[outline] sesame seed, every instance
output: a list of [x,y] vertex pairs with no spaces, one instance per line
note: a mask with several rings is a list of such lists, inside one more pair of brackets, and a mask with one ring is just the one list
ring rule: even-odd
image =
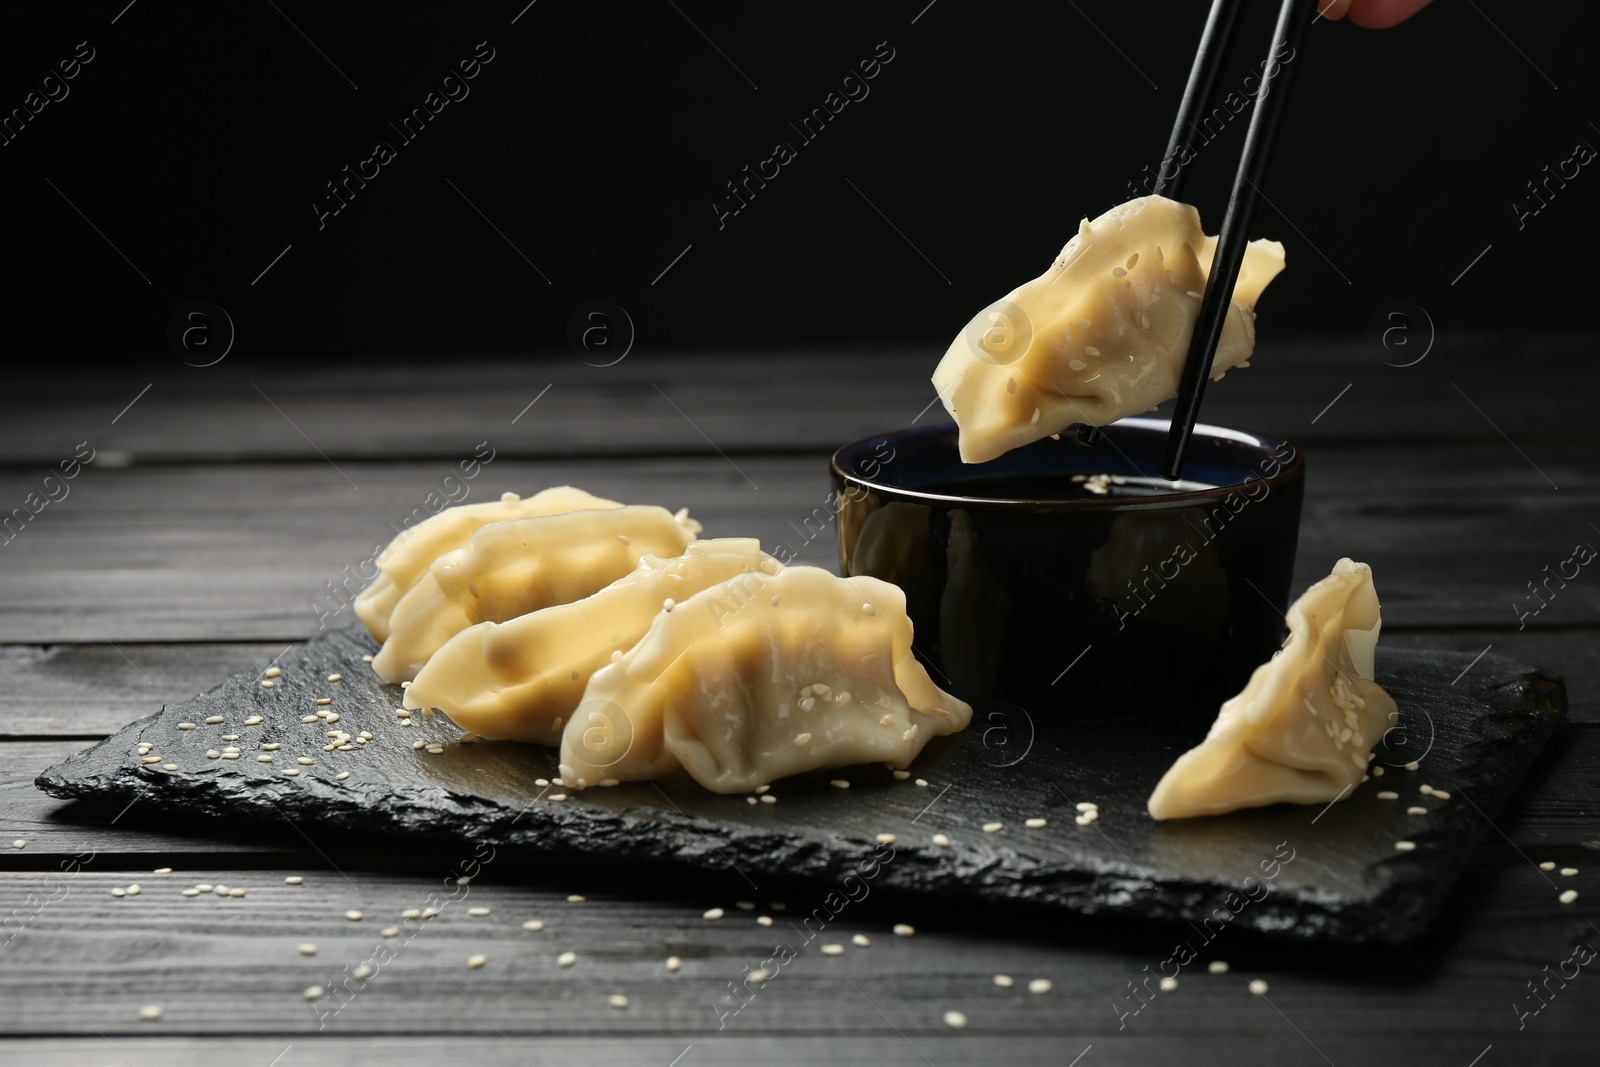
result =
[[343,771],[335,775],[335,781],[342,782],[349,778],[350,772],[346,771]]
[[982,828],[985,833],[997,833],[1003,829],[1003,823],[997,821],[985,823]]
[[1577,868],[1570,867],[1566,867],[1561,869],[1559,873],[1563,876],[1572,877],[1570,876],[1575,876],[1579,873]]
[[204,720],[207,725],[218,725],[224,723],[224,717],[220,715],[214,715],[208,717]]
[[468,915],[474,917],[483,917],[491,914],[491,909],[488,907],[473,907],[468,909]]
[[213,891],[214,887],[211,883],[200,883],[195,886],[195,888],[202,893],[209,893]]
[[1406,764],[1404,769],[1408,771],[1416,771],[1420,769],[1420,762],[1411,762]]
[[840,789],[847,789],[850,787],[850,783],[846,780],[840,779],[832,779],[829,784],[833,787]]
[[1398,851],[1407,852],[1415,850],[1416,846],[1414,842],[1407,840],[1395,841],[1394,847]]
[[1208,963],[1208,972],[1212,974],[1221,974],[1226,973],[1229,969],[1229,965],[1226,961],[1216,960]]
[[231,760],[236,760],[240,758],[241,753],[234,751],[225,751],[220,754],[220,759]]
[[890,833],[881,833],[875,836],[876,843],[885,844],[894,844],[897,840],[897,835]]
[[352,909],[345,912],[344,917],[350,921],[360,921],[363,917],[363,913],[359,910]]
[[932,836],[932,842],[936,847],[946,848],[950,847],[951,843],[950,838],[946,835],[942,833],[937,833]]
[[1004,988],[1011,988],[1014,984],[1014,980],[1011,976],[1002,974],[995,974],[992,980],[997,987]]
[[1419,787],[1419,792],[1425,795],[1431,795],[1435,792],[1430,785],[1424,784]]
[[111,896],[119,898],[125,896],[125,890],[120,887],[114,887],[109,891]]
[[421,917],[425,919],[430,919],[436,916],[440,913],[440,908],[436,907],[429,907],[424,909],[420,913]]
[[[229,893],[230,897],[237,898],[242,898],[246,896],[246,890],[242,888],[232,888]],[[137,886],[132,888],[137,891]]]
[[558,966],[565,968],[570,967],[576,962],[577,958],[575,952],[567,951],[559,955],[557,959]]
[[1083,350],[1085,355],[1092,357],[1098,357],[1100,354],[1100,350],[1093,346],[1086,346]]
[[1031,994],[1040,995],[1050,992],[1054,986],[1050,979],[1043,978],[1036,978],[1029,982],[1028,989]]
[[927,787],[929,783],[926,779],[917,778],[914,784],[919,787]]
[[142,764],[153,764],[161,762],[161,757],[157,756],[142,756],[140,758]]
[[870,938],[863,934],[858,933],[852,936],[852,943],[856,946],[862,948],[870,947],[871,943]]
[[756,921],[759,926],[766,927],[771,927],[773,924],[773,919],[769,916],[763,915],[757,917]]
[[1267,981],[1259,979],[1252,979],[1248,984],[1249,991],[1253,994],[1259,996],[1264,996],[1267,992],[1269,988]]
[[966,1015],[959,1011],[952,1010],[944,1012],[943,1016],[943,1020],[946,1026],[953,1029],[964,1029],[968,1024],[968,1020]]
[[550,795],[547,799],[553,802],[565,802],[568,798],[566,793],[556,793]]
[[258,762],[266,764],[270,764],[274,761],[274,757],[270,754],[262,754],[258,756]]
[[755,904],[749,901],[736,901],[735,906],[740,910],[754,910]]
[[529,932],[538,932],[544,930],[544,922],[540,920],[528,920],[522,923],[522,929]]
[[908,780],[911,772],[903,770],[894,770],[892,773],[893,777],[898,780]]
[[628,1007],[630,1002],[628,997],[622,994],[610,994],[607,999],[607,1003],[611,1008],[620,1010]]
[[1447,800],[1451,798],[1451,794],[1447,791],[1436,789],[1432,791],[1432,795],[1435,799],[1442,800]]
[[331,683],[336,683],[342,681],[342,675],[338,673],[332,673],[327,676],[327,681]]
[[274,682],[270,680],[263,680],[260,684],[261,688],[266,689],[270,689],[274,688]]
[[1412,806],[1407,808],[1407,813],[1411,815],[1427,815],[1427,808],[1420,806]]
[[607,788],[615,787],[621,784],[620,779],[608,777],[600,780],[598,784],[600,787]]
[[156,868],[152,873],[160,875],[173,873],[173,868],[169,867]]
[[892,931],[896,936],[903,937],[910,937],[915,935],[915,928],[908,924],[900,923],[893,926]]
[[373,662],[374,657],[369,654],[365,654],[361,657],[363,662],[369,664]]
[[426,742],[419,739],[413,743],[413,749],[420,750],[426,747]]
[[1030,818],[1025,821],[1025,826],[1030,829],[1041,829],[1047,827],[1047,820],[1044,818]]
[[487,961],[486,956],[482,954],[475,954],[467,959],[466,964],[469,969],[478,969],[484,966]]
[[821,945],[821,953],[828,956],[838,956],[843,954],[845,950],[843,945],[832,943]]
[[748,973],[747,979],[760,983],[765,981],[772,977],[772,972],[765,968],[759,968]]
[[586,896],[579,894],[573,894],[566,897],[568,903],[583,903],[587,900]]
[[1383,776],[1385,773],[1385,769],[1381,766],[1373,766],[1370,773],[1374,776]]
[[1560,903],[1565,904],[1571,904],[1578,898],[1578,894],[1576,890],[1569,889],[1561,893],[1558,898]]
[[745,798],[748,805],[751,806],[756,806],[758,803],[758,798],[752,795]]
[[281,668],[274,666],[267,668],[264,672],[264,677],[270,679],[279,677],[281,674]]
[[703,913],[703,919],[708,920],[717,920],[723,918],[725,913],[722,908],[712,908]]
[[1076,804],[1076,810],[1082,813],[1099,810],[1095,802],[1083,801]]
[[681,969],[682,963],[681,959],[677,956],[669,956],[665,962],[666,969],[671,973],[676,973]]
[[317,946],[313,943],[303,943],[297,946],[299,954],[309,957],[317,955]]
[[163,770],[174,771],[180,769],[177,763],[166,763],[162,765]]
[[213,749],[209,749],[206,753],[207,758],[212,759],[216,759],[220,758],[221,754],[218,750]]
[[140,1008],[138,1012],[138,1018],[142,1021],[157,1021],[161,1019],[163,1015],[163,1008],[158,1005],[147,1005]]
[[282,771],[282,775],[292,777],[297,776],[301,773],[298,768],[287,768]]
[[303,993],[304,998],[309,1001],[320,999],[325,993],[324,987],[318,985],[314,985],[306,988]]
[[1159,987],[1162,992],[1174,992],[1178,987],[1178,980],[1174,977],[1162,977],[1159,983]]
[[308,715],[302,717],[300,721],[303,723],[315,723],[321,720],[315,715]]
[[191,722],[180,722],[177,728],[181,731],[189,731],[197,728],[196,724]]
[[322,697],[316,699],[315,704],[321,706],[331,705],[331,698]]
[[371,977],[375,972],[374,968],[365,963],[361,963],[352,972],[353,977],[363,981]]
[[1399,796],[1398,792],[1385,790],[1386,791],[1379,791],[1376,795],[1379,800],[1397,800]]
[[1543,871],[1548,871],[1555,870],[1556,864],[1552,861],[1545,861],[1538,864],[1539,869]]

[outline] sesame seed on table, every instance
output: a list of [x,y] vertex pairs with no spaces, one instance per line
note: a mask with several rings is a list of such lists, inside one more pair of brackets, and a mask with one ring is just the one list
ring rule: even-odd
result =
[[[1355,389],[1327,419],[1307,421],[1352,377],[1385,370],[1350,347],[1321,342],[1278,354],[1294,375],[1242,375],[1208,394],[1203,420],[1282,434],[1306,449],[1311,470],[1295,583],[1302,588],[1347,552],[1373,563],[1384,600],[1384,647],[1503,653],[1565,677],[1571,701],[1566,722],[1475,854],[1431,933],[1414,945],[1343,952],[1229,931],[1175,975],[1158,967],[1192,930],[901,895],[876,887],[780,967],[773,945],[795,943],[820,887],[796,880],[753,888],[736,873],[637,872],[552,856],[537,865],[503,856],[457,885],[464,847],[400,847],[339,825],[238,825],[73,806],[35,790],[33,776],[129,723],[249,669],[308,714],[304,738],[265,741],[257,724],[192,721],[207,758],[305,773],[357,766],[366,742],[410,749],[409,712],[362,723],[347,705],[355,676],[298,678],[267,664],[318,631],[309,601],[384,536],[383,517],[406,514],[466,442],[491,436],[499,450],[471,497],[571,482],[603,496],[687,505],[708,530],[785,540],[827,489],[825,458],[834,446],[908,420],[927,402],[927,353],[768,354],[711,375],[702,355],[620,363],[607,378],[556,361],[538,365],[553,394],[513,428],[484,420],[526,390],[525,364],[464,358],[450,390],[419,406],[420,371],[400,365],[376,393],[323,389],[317,365],[278,367],[271,390],[359,495],[224,363],[179,391],[158,386],[113,428],[101,415],[123,386],[24,378],[12,388],[30,399],[0,424],[0,500],[21,499],[32,486],[30,463],[52,462],[98,424],[97,446],[131,451],[140,461],[119,469],[85,467],[70,501],[6,547],[0,570],[1,834],[20,845],[0,851],[0,1027],[22,1063],[110,1062],[169,1063],[245,1062],[301,1064],[588,1059],[660,1067],[716,1062],[924,1062],[960,1064],[1072,1062],[1185,1062],[1236,1039],[1239,1061],[1319,1062],[1307,1039],[1336,1063],[1471,1062],[1489,1043],[1518,1055],[1513,1003],[1588,936],[1600,844],[1600,580],[1573,580],[1525,630],[1505,605],[1588,530],[1600,492],[1600,427],[1585,412],[1600,383],[1587,347],[1555,337],[1536,348],[1559,392],[1504,372],[1506,355],[1489,338],[1459,345],[1448,369],[1423,362],[1401,392]],[[1124,812],[1093,796],[987,827],[939,824],[939,809],[884,844],[951,854],[973,837],[1024,849],[1068,835],[1114,836]],[[1423,762],[1365,786],[1411,814],[1393,863],[1425,853],[1432,825],[1474,799]],[[1584,1050],[1600,981],[1576,978],[1529,1024],[1547,1048]],[[1562,486],[1554,493],[1497,433],[1419,395],[1454,383],[1492,408],[1497,425]],[[929,801],[946,785],[912,764],[894,786]],[[780,785],[751,793],[751,812],[782,813],[796,802]],[[832,530],[799,547],[800,562],[837,566]],[[1120,1027],[1115,1007],[1148,975],[1147,1007]],[[851,804],[868,780],[846,768],[830,798]],[[650,405],[652,379],[716,442],[715,449],[668,404]],[[347,982],[350,1002],[317,1026]]]

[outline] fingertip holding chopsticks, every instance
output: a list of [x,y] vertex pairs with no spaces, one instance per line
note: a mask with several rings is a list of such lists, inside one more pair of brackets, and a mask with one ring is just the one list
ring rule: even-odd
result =
[[[1162,465],[1162,474],[1171,481],[1180,478],[1185,451],[1196,423],[1201,402],[1248,241],[1247,233],[1283,115],[1295,68],[1288,62],[1302,49],[1317,6],[1316,0],[1282,0],[1271,44],[1256,93],[1254,107],[1184,365]],[[1186,131],[1210,98],[1233,36],[1244,0],[1213,0],[1153,192],[1177,199],[1190,159],[1185,144]]]

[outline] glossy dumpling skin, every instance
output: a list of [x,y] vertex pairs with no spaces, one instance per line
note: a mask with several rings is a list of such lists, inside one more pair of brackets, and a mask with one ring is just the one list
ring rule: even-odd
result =
[[[979,314],[952,343],[931,380],[958,426],[960,456],[967,463],[983,462],[1078,423],[1100,425],[1150,410],[1174,395],[1201,301],[1192,293],[1203,293],[1216,241],[1204,234],[1194,207],[1151,195],[1122,204],[1094,220],[1085,220],[1048,271]],[[1212,367],[1212,379],[1249,360],[1254,344],[1254,308],[1263,289],[1284,267],[1284,249],[1278,242],[1259,240],[1248,245]]]
[[871,577],[840,578],[818,567],[790,566],[771,576],[747,575],[700,592],[657,618],[637,646],[592,676],[577,712],[562,731],[562,776],[567,785],[592,785],[604,779],[637,780],[656,778],[682,768],[704,787],[718,793],[742,793],[786,775],[875,761],[906,768],[931,738],[966,728],[973,709],[938,688],[911,652],[912,629],[899,588]]
[[1380,609],[1369,566],[1344,558],[1290,607],[1287,618],[1291,634],[1271,660],[1256,669],[1243,692],[1224,703],[1205,741],[1176,760],[1147,801],[1149,812],[1156,820],[1214,814],[1279,802],[1327,804],[1362,782],[1374,747],[1398,716],[1395,701],[1373,680],[1375,648],[1381,626]]
[[519,616],[503,623],[486,622],[471,626],[449,639],[426,663],[404,694],[405,708],[440,708],[458,725],[485,737],[557,745],[562,726],[576,709],[591,675],[637,643],[668,600],[680,602],[708,587],[750,572],[775,574],[782,565],[761,550],[756,539],[728,538],[693,541],[681,556],[664,559],[646,554],[632,572],[585,598]]
[[446,641],[469,626],[486,621],[503,622],[532,611],[581,599],[629,573],[646,553],[667,557],[680,555],[702,527],[683,511],[674,514],[658,506],[631,505],[619,507],[566,512],[489,524],[475,531],[464,546],[438,557],[398,602],[390,618],[391,633],[373,662],[374,669],[389,682],[411,679]]
[[381,573],[354,600],[354,610],[375,640],[382,642],[389,637],[390,616],[398,602],[438,557],[465,544],[475,531],[488,523],[580,510],[622,507],[621,503],[601,498],[571,486],[556,486],[525,498],[509,492],[496,501],[447,508],[417,525],[401,532],[375,560]]

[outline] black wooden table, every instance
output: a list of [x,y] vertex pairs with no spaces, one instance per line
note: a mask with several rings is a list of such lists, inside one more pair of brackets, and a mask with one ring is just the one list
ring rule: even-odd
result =
[[[38,771],[129,722],[353,618],[338,587],[432,494],[460,495],[459,462],[489,456],[466,499],[569,482],[616,499],[689,506],[711,533],[790,543],[801,561],[835,566],[836,543],[804,522],[826,499],[825,455],[841,442],[940,415],[927,379],[937,352],[634,353],[616,367],[592,368],[570,358],[454,359],[403,369],[233,359],[207,369],[137,367],[87,380],[65,367],[41,368],[0,396],[0,510],[25,509],[0,546],[0,938],[0,1062],[40,1064],[465,1062],[474,1064],[959,1063],[1480,1063],[1583,1061],[1591,1058],[1600,974],[1576,963],[1600,937],[1591,919],[1600,894],[1599,574],[1539,586],[1582,542],[1600,543],[1600,430],[1593,338],[1442,337],[1423,363],[1398,369],[1357,345],[1273,343],[1208,397],[1205,420],[1289,437],[1311,464],[1295,587],[1302,588],[1344,554],[1372,563],[1384,604],[1386,645],[1506,653],[1566,677],[1570,716],[1478,853],[1431,934],[1409,947],[1340,950],[1227,933],[1210,954],[1231,964],[1225,975],[1194,969],[1137,1015],[1118,1018],[1124,995],[1169,954],[1179,932],[1150,924],[1085,922],[872,894],[828,931],[842,954],[807,953],[732,1015],[718,1001],[772,953],[766,917],[807,890],[686,877],[640,879],[626,870],[496,861],[466,888],[448,876],[461,857],[436,849],[404,849],[310,826],[249,827],[67,806],[32,787]],[[303,995],[370,956],[391,924],[441,891],[453,901],[419,936],[404,938],[337,1016],[320,1020]],[[45,482],[46,470],[93,451],[73,480]],[[180,895],[198,882],[245,889],[244,898]]]

